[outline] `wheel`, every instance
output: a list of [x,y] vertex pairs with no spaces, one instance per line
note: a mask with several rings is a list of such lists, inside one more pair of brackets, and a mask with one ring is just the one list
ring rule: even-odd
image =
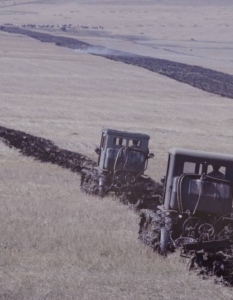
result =
[[198,233],[198,229],[202,222],[199,217],[190,217],[183,223],[182,230],[182,236],[187,237],[197,238]]
[[214,228],[211,224],[207,223],[203,223],[205,224],[201,224],[198,229],[198,231],[199,235],[204,237],[208,238],[214,235]]

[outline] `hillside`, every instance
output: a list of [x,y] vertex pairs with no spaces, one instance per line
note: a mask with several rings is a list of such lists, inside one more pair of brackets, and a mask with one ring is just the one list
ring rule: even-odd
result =
[[[81,193],[79,187],[80,179],[79,175],[48,163],[42,163],[20,155],[17,150],[11,149],[0,142],[1,240],[0,272],[1,276],[0,299],[203,299],[232,299],[231,289],[213,284],[213,278],[205,280],[187,271],[187,263],[174,254],[163,260],[137,240],[138,216],[114,199],[109,197],[98,199]],[[96,161],[94,149],[99,143],[101,128],[106,127],[145,133],[151,136],[150,149],[155,155],[146,173],[156,180],[165,174],[168,149],[175,146],[227,153],[232,153],[233,100],[203,91],[148,70],[50,44],[41,42],[27,36],[0,31],[0,61],[1,65],[0,88],[0,126],[23,131],[52,141],[61,148],[84,154]],[[100,45],[123,51],[181,62],[233,74],[231,30],[232,22],[232,4],[224,0],[220,6],[207,1],[205,7],[198,2],[196,6],[185,5],[183,0],[172,6],[170,1],[147,1],[142,5],[136,1],[117,2],[105,1],[96,4],[92,1],[0,1],[1,25],[5,23],[24,24],[78,24],[104,27],[98,30],[80,29],[75,32],[41,28],[35,29],[48,33],[75,38],[88,43]],[[190,49],[191,38],[199,41]]]

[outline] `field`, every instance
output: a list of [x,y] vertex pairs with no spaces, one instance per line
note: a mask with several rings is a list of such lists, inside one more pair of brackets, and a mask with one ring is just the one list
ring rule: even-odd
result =
[[[0,221],[0,250],[0,299],[199,299],[233,299],[231,289],[213,283],[214,279],[203,280],[194,274],[189,274],[187,262],[174,255],[164,259],[156,255],[137,240],[138,216],[114,199],[108,197],[100,199],[82,194],[79,188],[79,175],[50,164],[43,164],[26,157],[0,143]],[[158,181],[166,170],[167,150],[175,146],[226,153],[232,153],[233,99],[207,92],[139,67],[109,60],[105,58],[39,41],[23,35],[0,31],[0,126],[16,129],[51,140],[59,147],[84,154],[96,160],[94,149],[99,143],[101,129],[106,127],[137,132],[147,133],[151,136],[150,149],[155,155],[146,173]],[[92,44],[137,54],[150,56],[203,67],[233,75],[233,43],[232,39],[233,5],[230,1],[204,1],[173,1],[113,1],[109,0],[95,1],[40,1],[0,1],[0,25],[7,23],[18,25],[37,24],[36,29],[29,29],[61,36],[71,37]],[[61,30],[61,27],[37,27],[48,24],[73,24],[75,29]]]

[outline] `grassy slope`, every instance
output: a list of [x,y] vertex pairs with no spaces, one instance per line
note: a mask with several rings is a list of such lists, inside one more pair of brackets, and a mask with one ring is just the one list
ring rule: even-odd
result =
[[11,299],[177,299],[223,299],[231,299],[230,289],[212,285],[212,280],[204,281],[194,275],[189,275],[186,264],[177,256],[164,259],[156,255],[137,240],[138,217],[124,206],[110,198],[100,199],[81,194],[79,190],[79,176],[70,172],[48,164],[42,164],[20,156],[15,152],[1,145],[0,151],[1,157],[0,166],[2,171],[0,180],[1,200],[0,217],[1,221],[0,234],[1,238],[0,275],[1,279],[0,288],[0,294],[2,298]]
[[2,126],[18,129],[53,140],[61,147],[87,154],[95,158],[93,148],[98,145],[101,128],[108,127],[147,133],[151,136],[150,148],[155,154],[155,159],[151,160],[148,173],[158,180],[164,172],[167,158],[166,151],[170,148],[176,146],[231,153],[231,148],[232,100],[215,96],[142,69],[107,60],[103,58],[75,52],[48,44],[44,44],[26,37],[0,33],[1,45],[0,59],[1,63],[0,97],[1,119]]
[[[79,190],[79,176],[54,166],[42,164],[20,156],[0,143],[0,221],[0,251],[0,298],[13,299],[185,299],[232,299],[231,290],[214,285],[210,281],[203,281],[193,275],[188,275],[185,263],[179,263],[179,257],[171,257],[165,260],[155,255],[137,240],[138,217],[121,205],[109,198],[101,200],[81,194]],[[21,130],[53,140],[61,147],[87,154],[94,158],[93,147],[99,143],[99,134],[102,127],[108,127],[145,132],[151,135],[151,148],[155,155],[148,171],[150,175],[157,179],[165,172],[166,150],[176,145],[198,149],[231,152],[232,100],[211,95],[144,70],[80,53],[76,53],[51,45],[43,44],[25,37],[10,35],[0,32],[0,62],[1,66],[0,89],[0,115],[1,125]],[[17,18],[28,24],[36,18],[34,14],[29,14],[35,6],[21,6],[21,12],[15,8],[4,10],[1,16],[6,22],[15,22]],[[36,6],[37,12],[42,23],[47,23],[54,9],[44,10],[45,4]],[[55,7],[62,13],[63,5]],[[106,22],[111,25],[109,16]]]

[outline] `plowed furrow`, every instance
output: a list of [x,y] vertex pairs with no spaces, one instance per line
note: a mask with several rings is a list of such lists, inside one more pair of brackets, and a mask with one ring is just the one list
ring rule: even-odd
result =
[[225,73],[197,66],[189,65],[182,63],[175,62],[167,60],[148,57],[117,51],[98,46],[92,45],[73,38],[58,36],[27,30],[16,27],[8,27],[0,26],[0,29],[7,32],[26,35],[46,43],[53,43],[59,46],[85,51],[91,54],[96,55],[124,63],[144,68],[150,71],[155,72],[181,82],[210,93],[220,95],[224,97],[233,98],[233,76]]

